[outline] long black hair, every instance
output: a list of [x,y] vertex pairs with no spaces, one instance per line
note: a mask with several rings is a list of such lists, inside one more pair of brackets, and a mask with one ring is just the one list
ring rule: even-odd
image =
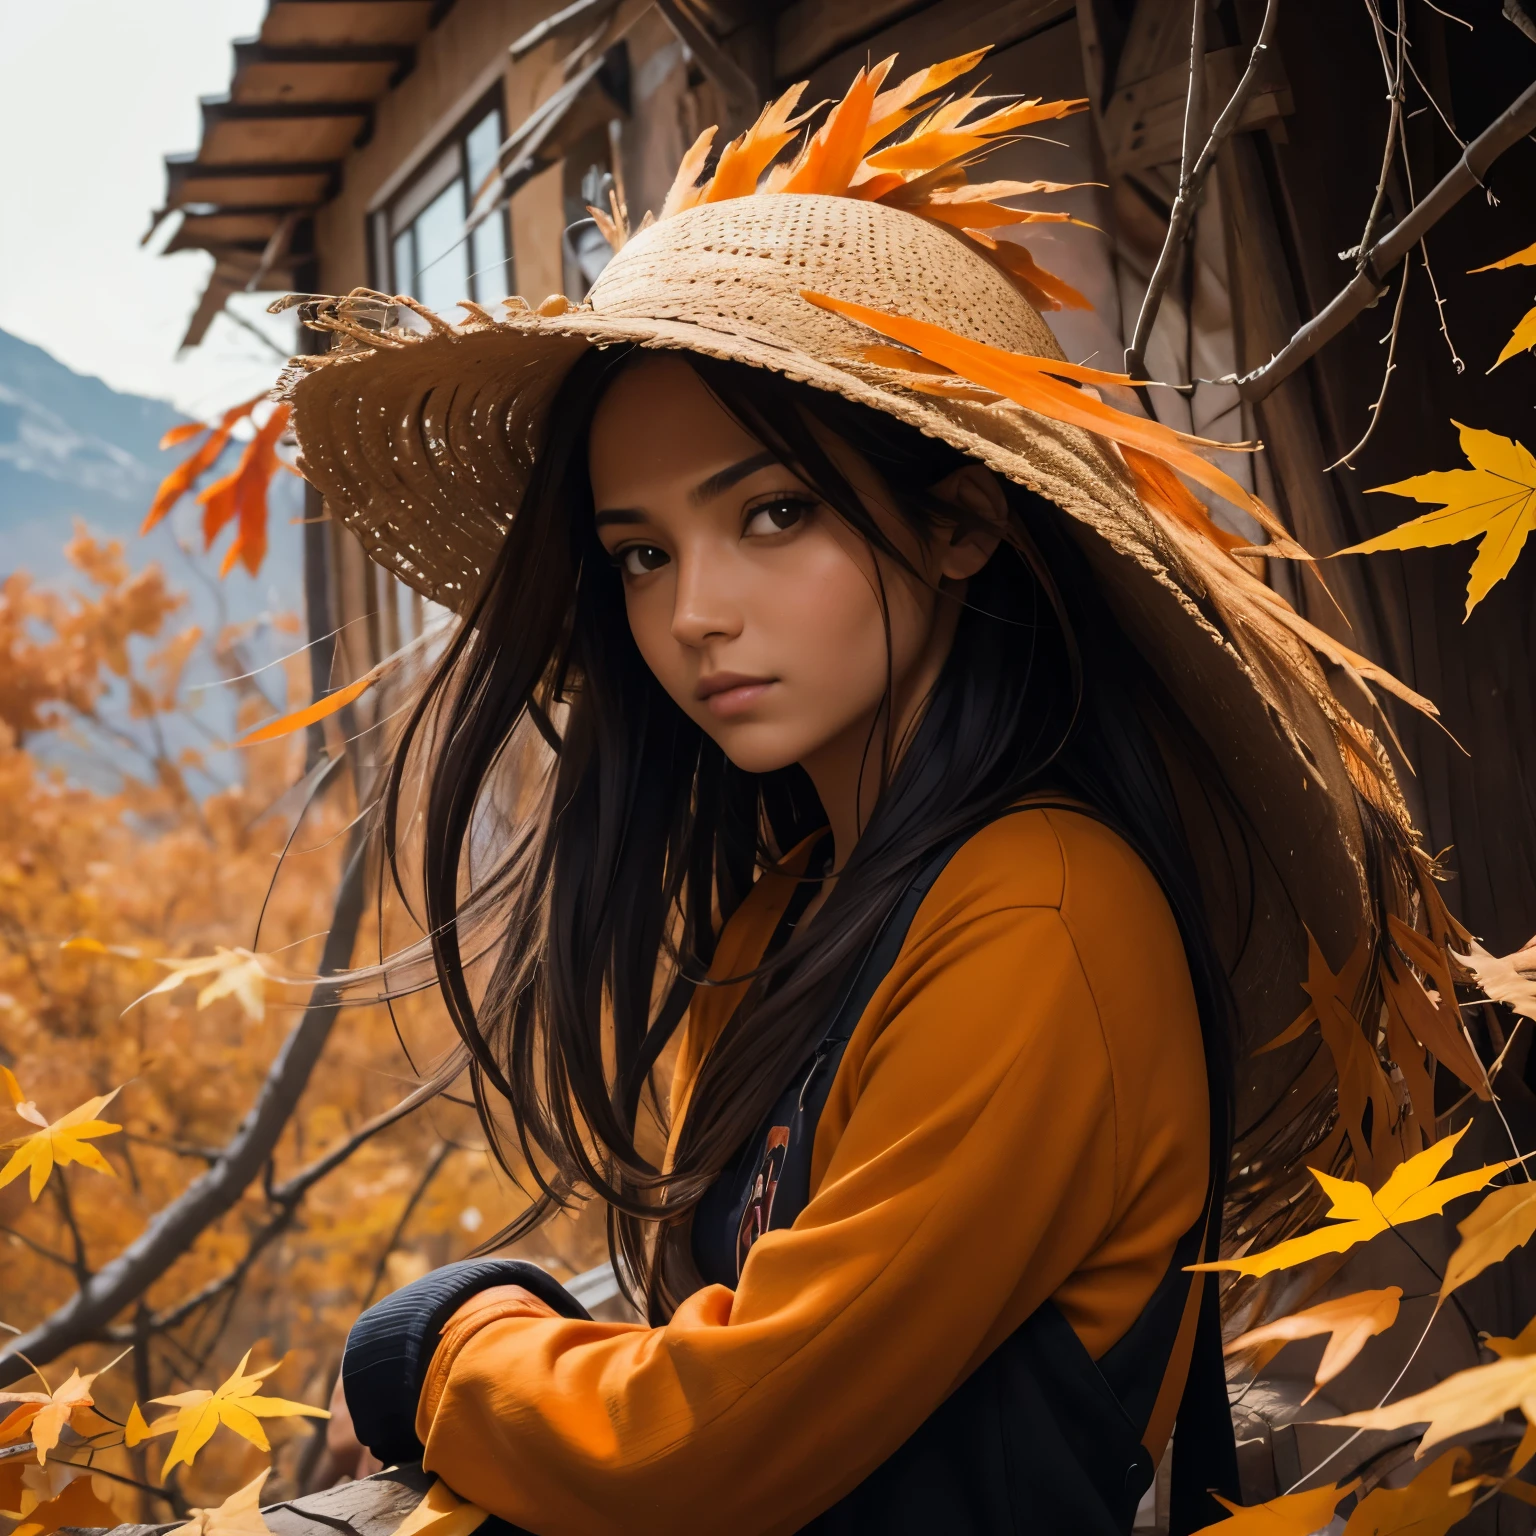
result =
[[[526,1234],[557,1207],[594,1193],[608,1204],[610,1245],[621,1275],[654,1320],[664,1319],[696,1283],[687,1243],[691,1210],[816,1045],[839,984],[925,857],[1032,791],[1080,804],[1127,839],[1161,883],[1183,936],[1197,997],[1213,1093],[1213,1155],[1226,1162],[1234,1008],[1167,770],[1169,753],[1209,781],[1199,742],[1123,632],[1056,508],[1010,484],[1005,540],[968,587],[949,656],[908,743],[882,743],[882,790],[817,922],[762,966],[701,1067],[669,1168],[660,1166],[652,1089],[656,1065],[708,970],[720,931],[763,867],[825,823],[811,780],[798,766],[758,775],[741,770],[669,699],[642,659],[628,627],[620,577],[596,537],[587,461],[588,432],[598,401],[637,349],[618,347],[584,353],[558,391],[525,495],[486,583],[410,716],[389,777],[384,816],[392,862],[413,743],[427,765],[420,888],[437,981],[468,1054],[477,1108],[503,1167],[536,1189],[530,1209],[495,1241]],[[929,494],[966,456],[888,415],[752,367],[683,354],[717,401],[875,549],[906,565],[810,427],[811,415],[865,457],[884,480],[893,512],[925,539],[964,516]],[[511,793],[524,802],[499,841],[485,832],[484,806]],[[484,874],[470,867],[494,843]]]

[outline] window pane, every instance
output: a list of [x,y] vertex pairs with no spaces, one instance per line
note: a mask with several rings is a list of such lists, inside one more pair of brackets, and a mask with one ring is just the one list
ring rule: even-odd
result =
[[417,283],[414,295],[427,307],[446,317],[455,318],[452,314],[459,300],[469,295],[468,243],[464,238],[465,206],[463,183],[456,180],[420,213],[413,225],[416,241]]
[[494,166],[501,141],[500,113],[492,109],[467,135],[465,149],[470,197],[473,198]]
[[393,258],[391,280],[394,293],[413,293],[416,277],[412,247],[413,243],[412,230],[408,228],[395,237],[393,244]]
[[510,292],[506,248],[506,211],[499,209],[487,217],[475,230],[472,240],[475,294],[476,301],[486,306],[507,297]]

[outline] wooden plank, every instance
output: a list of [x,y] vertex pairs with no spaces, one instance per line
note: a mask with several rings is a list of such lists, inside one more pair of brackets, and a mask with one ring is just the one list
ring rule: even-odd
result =
[[222,118],[209,121],[200,153],[200,160],[214,166],[250,163],[338,161],[349,152],[366,122],[365,116],[322,116],[243,118]]
[[229,89],[232,100],[244,104],[339,102],[373,102],[386,91],[399,66],[395,61],[325,61],[321,62],[255,61],[239,66]]
[[[1114,92],[1106,105],[1100,130],[1110,173],[1119,175],[1180,160],[1188,76],[1188,63],[1181,62]],[[1242,132],[1272,127],[1293,110],[1291,94],[1278,50],[1270,48],[1261,63],[1258,88],[1248,102],[1238,125]],[[1229,99],[1248,62],[1249,49],[1232,46],[1206,54],[1205,132]]]
[[[817,56],[802,47],[787,46],[794,40],[781,29],[794,10],[784,12],[776,44],[775,73],[781,84],[810,75],[812,86],[810,97],[841,92],[871,47],[878,48],[880,57],[895,51],[902,56],[899,69],[906,70],[990,44],[999,51],[1072,16],[1076,0],[942,0],[885,26],[868,21],[870,13],[880,10],[875,4],[861,10],[843,5],[827,8],[840,17],[859,20],[858,30],[842,51]],[[1055,87],[1043,80],[1039,89],[1049,95]]]
[[277,46],[368,44],[415,44],[426,33],[432,18],[432,0],[322,0],[273,0],[261,29],[261,42]]

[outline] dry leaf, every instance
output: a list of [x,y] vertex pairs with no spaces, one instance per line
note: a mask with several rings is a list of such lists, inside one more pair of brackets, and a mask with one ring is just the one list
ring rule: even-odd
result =
[[190,1465],[221,1423],[263,1450],[271,1449],[260,1418],[299,1416],[330,1418],[328,1410],[280,1399],[259,1396],[262,1381],[280,1367],[280,1361],[248,1376],[244,1372],[251,1353],[247,1351],[231,1376],[215,1391],[197,1389],[151,1400],[178,1410],[143,1426],[128,1445],[175,1431],[175,1438],[161,1471],[162,1480],[178,1462]]
[[1519,265],[1536,265],[1536,243],[1522,249],[1502,259],[1478,268],[1469,269],[1469,275],[1495,270],[1505,269]]
[[439,1479],[434,1481],[420,1502],[393,1532],[390,1536],[468,1536],[487,1519],[487,1511],[459,1498]]
[[214,1508],[191,1507],[192,1519],[168,1532],[165,1536],[272,1536],[262,1516],[259,1504],[260,1491],[271,1471],[270,1467]]
[[1463,1239],[1446,1265],[1438,1304],[1442,1304],[1452,1292],[1529,1241],[1536,1229],[1536,1183],[1527,1182],[1499,1188],[1490,1192],[1467,1218],[1457,1225]]
[[1536,936],[1521,949],[1505,957],[1493,956],[1474,940],[1469,941],[1469,954],[1463,955],[1452,951],[1457,962],[1473,975],[1482,991],[1490,998],[1502,1003],[1526,1017],[1536,1019]]
[[93,1486],[94,1480],[88,1476],[73,1478],[63,1492],[56,1497],[33,1506],[9,1536],[46,1536],[62,1528],[111,1528],[119,1524],[119,1516],[112,1506],[100,1499]]
[[1508,574],[1536,523],[1536,459],[1517,441],[1455,422],[1470,468],[1427,473],[1371,490],[1440,504],[1439,510],[1417,517],[1384,534],[1337,552],[1345,554],[1444,546],[1476,538],[1481,541],[1469,574],[1466,615]]
[[1315,1376],[1313,1392],[1304,1401],[1345,1369],[1355,1359],[1368,1339],[1385,1331],[1397,1321],[1402,1288],[1394,1286],[1379,1290],[1367,1290],[1331,1300],[1263,1325],[1238,1336],[1225,1346],[1227,1356],[1257,1349],[1256,1368],[1260,1370],[1290,1341],[1326,1334],[1330,1337]]
[[1336,1505],[1357,1486],[1359,1480],[1355,1479],[1347,1484],[1284,1495],[1254,1506],[1237,1506],[1218,1494],[1212,1494],[1216,1501],[1231,1512],[1231,1517],[1202,1528],[1193,1536],[1203,1536],[1207,1531],[1222,1536],[1309,1536],[1327,1526],[1332,1519]]
[[1529,1421],[1536,1422],[1536,1356],[1521,1356],[1463,1370],[1420,1393],[1389,1405],[1320,1422],[1341,1426],[1390,1430],[1424,1422],[1428,1426],[1415,1455],[1420,1456],[1446,1439],[1497,1420],[1513,1408],[1520,1408]]
[[1445,950],[1389,913],[1388,922],[1390,936],[1411,962],[1432,978],[1441,1001],[1438,1005],[1418,979],[1390,953],[1382,972],[1383,995],[1391,1019],[1487,1103],[1493,1094],[1485,1069],[1464,1033]]
[[1443,1536],[1469,1511],[1477,1485],[1476,1481],[1453,1487],[1458,1465],[1466,1455],[1460,1448],[1445,1453],[1403,1488],[1377,1487],[1365,1496],[1355,1508],[1345,1526],[1343,1536]]
[[260,958],[248,949],[218,946],[213,955],[181,960],[158,959],[155,963],[168,969],[172,973],[130,1004],[130,1009],[150,997],[175,990],[186,982],[207,976],[214,978],[202,987],[197,996],[197,1008],[201,1010],[213,1002],[226,996],[235,996],[248,1017],[256,1022],[264,1019],[266,971]]
[[96,1118],[121,1089],[93,1098],[49,1124],[32,1101],[24,1098],[17,1080],[9,1069],[0,1068],[7,1093],[19,1117],[42,1128],[32,1133],[0,1143],[0,1151],[12,1151],[12,1156],[0,1172],[0,1189],[11,1182],[25,1169],[30,1169],[30,1197],[35,1203],[55,1167],[77,1163],[115,1177],[115,1172],[99,1150],[89,1144],[91,1139],[119,1131],[122,1127]]
[[46,1462],[47,1453],[55,1448],[64,1425],[80,1415],[89,1413],[93,1405],[92,1386],[100,1371],[82,1377],[76,1368],[57,1391],[40,1393],[0,1391],[0,1404],[11,1403],[17,1404],[0,1423],[0,1443],[5,1443],[30,1429],[39,1464]]
[[244,564],[250,575],[257,575],[266,555],[268,514],[267,495],[272,478],[280,468],[286,467],[275,450],[288,422],[291,408],[285,403],[276,406],[245,448],[236,469],[201,492],[197,499],[204,507],[203,525],[204,547],[209,549],[220,531],[232,520],[238,520],[237,532],[221,566],[220,577],[226,576],[237,562]]
[[1514,1164],[1508,1161],[1489,1165],[1439,1181],[1438,1176],[1469,1127],[1465,1127],[1399,1165],[1374,1195],[1365,1182],[1339,1180],[1314,1168],[1310,1171],[1333,1201],[1327,1215],[1339,1222],[1282,1243],[1261,1253],[1186,1267],[1192,1271],[1228,1271],[1257,1276],[1304,1263],[1328,1253],[1340,1253],[1397,1225],[1404,1225],[1442,1212],[1447,1201],[1482,1189],[1496,1176]]
[[[149,533],[192,488],[196,482],[217,460],[228,443],[232,429],[241,420],[247,418],[266,396],[264,392],[226,411],[216,427],[203,428],[209,435],[195,452],[163,480],[140,529],[141,535]],[[184,441],[200,429],[195,423],[171,429],[161,440],[160,447],[166,449]]]

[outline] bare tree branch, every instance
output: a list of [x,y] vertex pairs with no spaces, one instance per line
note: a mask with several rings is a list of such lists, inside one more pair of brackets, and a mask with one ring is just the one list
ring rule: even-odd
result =
[[[151,1221],[145,1231],[43,1322],[15,1341],[0,1358],[0,1385],[8,1384],[26,1372],[22,1352],[46,1363],[75,1345],[100,1336],[117,1313],[134,1302],[238,1200],[272,1152],[304,1090],[339,1012],[342,998],[336,986],[323,980],[314,988],[303,1014],[284,1042],[250,1111],[219,1160]],[[338,888],[320,967],[322,977],[334,975],[349,964],[364,906],[366,837],[360,822],[352,830],[345,870]]]
[[1258,82],[1262,60],[1271,43],[1278,16],[1279,0],[1268,0],[1260,32],[1243,75],[1212,128],[1199,157],[1190,159],[1203,110],[1205,67],[1204,30],[1204,0],[1195,0],[1192,28],[1192,47],[1179,187],[1170,215],[1168,230],[1145,295],[1125,362],[1126,371],[1138,379],[1145,375],[1145,353],[1160,307],[1191,225],[1201,191],[1222,145],[1232,135]]
[[1389,274],[1422,237],[1472,189],[1481,185],[1488,170],[1497,158],[1536,128],[1536,87],[1533,83],[1466,149],[1457,164],[1405,218],[1368,251],[1355,278],[1315,317],[1306,323],[1271,360],[1248,374],[1222,382],[1236,383],[1243,400],[1262,400],[1383,294]]
[[213,1280],[175,1306],[161,1313],[135,1318],[134,1325],[103,1329],[100,1337],[115,1342],[137,1342],[179,1326],[200,1309],[241,1284],[263,1250],[292,1224],[302,1199],[314,1185],[336,1169],[372,1137],[400,1121],[438,1092],[436,1080],[424,1084],[397,1104],[373,1118],[329,1152],[281,1184],[273,1186],[268,1196],[280,1209],[250,1237],[246,1253],[229,1271]]
[[1536,23],[1525,10],[1520,0],[1504,0],[1502,11],[1503,15],[1533,42],[1536,42]]

